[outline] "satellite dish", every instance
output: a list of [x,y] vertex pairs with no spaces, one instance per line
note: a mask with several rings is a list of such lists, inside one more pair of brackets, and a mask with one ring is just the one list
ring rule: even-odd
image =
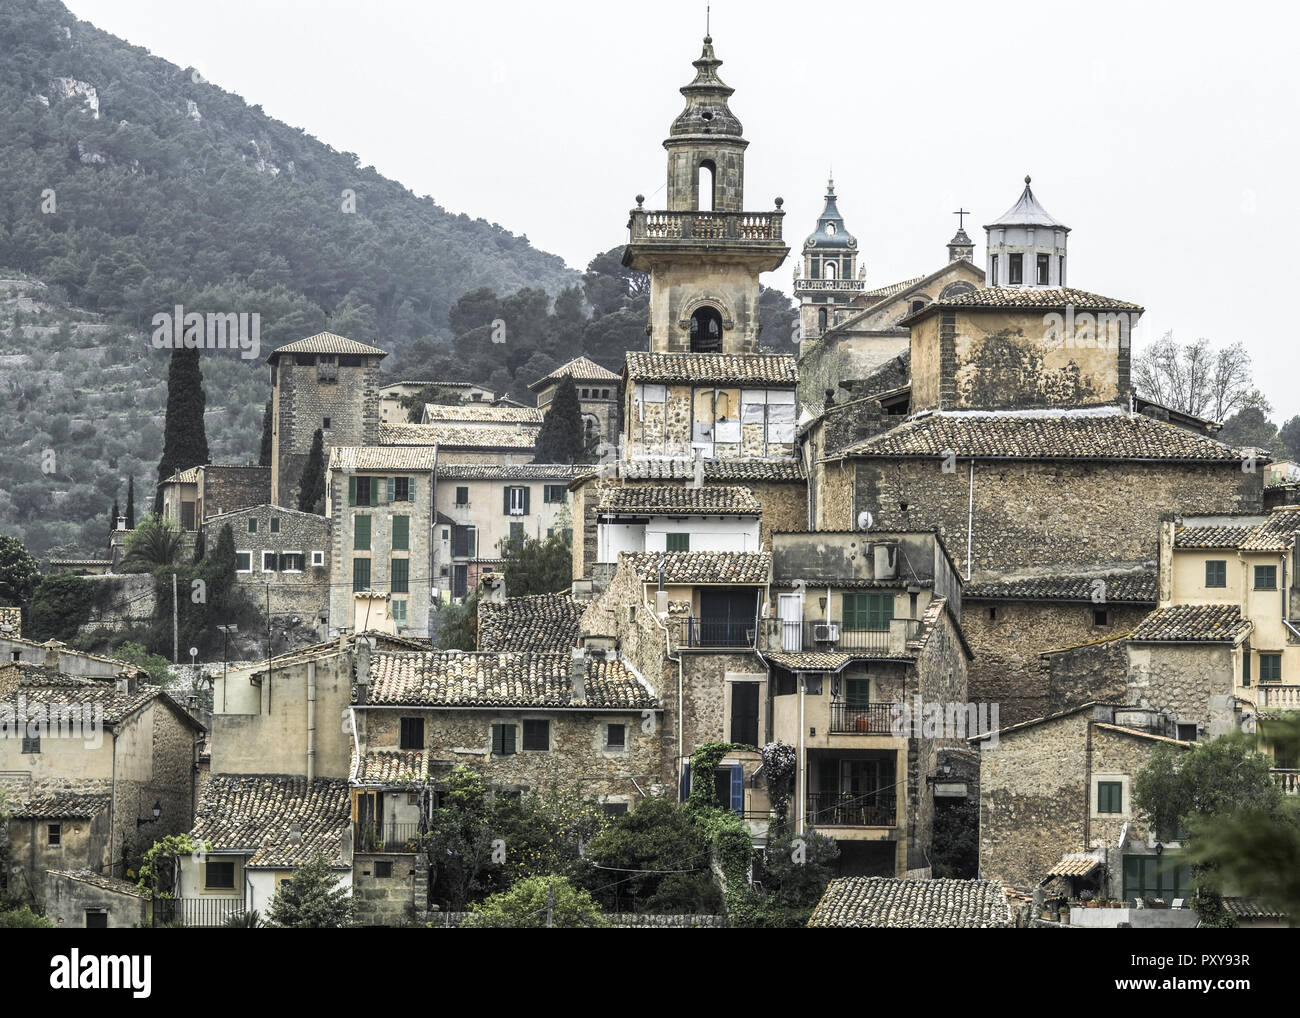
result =
[[871,528],[873,521],[873,517],[871,512],[864,510],[858,514],[857,521],[858,528],[863,531],[867,531]]

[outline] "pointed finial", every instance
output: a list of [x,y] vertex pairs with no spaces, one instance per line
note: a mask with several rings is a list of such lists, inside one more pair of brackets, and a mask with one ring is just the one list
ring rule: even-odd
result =
[[711,5],[706,5],[706,41],[711,41],[710,37],[711,35]]
[[1031,183],[1031,179],[1030,175],[1027,174],[1024,179],[1024,181],[1027,186]]

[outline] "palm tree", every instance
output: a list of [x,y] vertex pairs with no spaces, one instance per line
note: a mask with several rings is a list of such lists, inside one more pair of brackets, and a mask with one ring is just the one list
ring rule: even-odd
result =
[[125,555],[122,561],[123,570],[127,572],[146,572],[180,563],[184,553],[184,535],[169,521],[153,514],[144,517],[127,542]]

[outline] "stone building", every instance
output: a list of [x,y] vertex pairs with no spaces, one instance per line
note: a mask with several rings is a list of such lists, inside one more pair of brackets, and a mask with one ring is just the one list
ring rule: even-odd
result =
[[387,446],[425,447],[430,450],[437,449],[438,460],[443,463],[513,465],[524,465],[532,463],[539,424],[520,422],[508,427],[479,423],[456,423],[402,424],[384,425],[379,428],[379,444]]
[[251,603],[269,612],[274,626],[311,635],[310,643],[328,636],[333,540],[330,518],[283,506],[263,504],[215,515],[204,526],[211,547],[225,526],[230,526],[235,545],[236,563],[236,583],[244,589]]
[[379,369],[386,352],[371,345],[325,332],[278,347],[268,358],[272,391],[272,438],[271,503],[282,506],[296,506],[299,485],[316,429],[323,432],[323,447],[375,445],[380,441]]
[[[980,747],[980,811],[979,864],[981,877],[1028,891],[1064,875],[1076,880],[1075,889],[1091,887],[1099,897],[1125,900],[1191,898],[1190,866],[1175,863],[1180,846],[1173,832],[1154,831],[1132,800],[1132,782],[1158,745],[1186,748],[1189,744],[1167,736],[1164,720],[1147,710],[1091,702],[1051,716],[1023,723],[973,741]],[[1061,867],[1065,856],[1086,857],[1080,866],[1078,858]]]
[[693,82],[680,89],[687,102],[663,144],[668,153],[667,210],[646,210],[641,197],[629,220],[630,238],[622,264],[650,274],[650,351],[678,354],[695,353],[755,354],[758,348],[759,273],[778,268],[789,252],[782,240],[781,198],[771,212],[744,211],[744,158],[748,143],[743,137],[741,124],[727,103],[734,90],[721,81],[711,38],[706,37]]
[[621,432],[621,376],[584,357],[577,357],[529,385],[529,389],[536,393],[538,408],[544,417],[549,411],[559,384],[565,378],[572,379],[577,393],[586,436],[591,447],[604,446],[611,449],[618,449]]
[[847,230],[838,208],[833,179],[828,179],[824,210],[818,218],[816,229],[805,239],[801,266],[796,267],[793,285],[793,296],[800,306],[800,343],[818,339],[829,329],[837,325],[856,297],[866,290],[865,269],[858,270],[858,240]]
[[171,520],[184,531],[200,531],[208,519],[216,515],[268,502],[270,493],[271,473],[270,467],[204,464],[181,471],[161,483],[163,518]]
[[380,387],[380,424],[410,423],[409,408],[402,406],[402,400],[414,398],[421,390],[435,386],[458,393],[462,402],[482,403],[491,404],[496,398],[495,392],[485,387],[467,382],[449,382],[425,380],[404,380],[385,384]]
[[61,929],[96,928],[135,928],[148,923],[150,915],[149,900],[133,881],[108,876],[89,869],[47,870],[44,903],[46,916]]
[[131,673],[110,681],[60,673],[55,669],[17,661],[0,666],[0,769],[9,811],[8,894],[39,904],[44,893],[46,869],[88,869],[110,876],[123,876],[127,861],[134,860],[158,838],[188,830],[193,815],[196,746],[204,728],[157,686],[141,685]]
[[500,568],[503,541],[516,538],[546,539],[573,530],[568,491],[571,481],[590,468],[558,464],[521,464],[511,465],[444,462],[440,447],[434,475],[436,521],[434,529],[432,573],[436,596],[462,598],[475,589],[484,574]]
[[[770,593],[772,608],[759,622],[759,651],[768,669],[770,736],[797,748],[795,801],[797,830],[813,829],[838,841],[841,873],[886,876],[928,876],[935,789],[942,755],[964,749],[967,736],[999,725],[999,717],[967,702],[966,671],[971,655],[962,632],[962,592],[955,566],[935,532],[810,532],[775,535]],[[924,722],[924,718],[951,719],[953,731]]]
[[326,511],[331,520],[332,542],[329,626],[332,633],[375,629],[420,636],[428,636],[434,557],[433,534],[434,508],[433,474],[439,453],[435,446],[376,446],[338,447],[330,449],[326,489]]

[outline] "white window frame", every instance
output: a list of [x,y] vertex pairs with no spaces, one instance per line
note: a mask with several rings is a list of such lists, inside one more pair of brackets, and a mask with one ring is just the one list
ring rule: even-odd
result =
[[311,567],[322,567],[325,565],[324,554],[324,550],[313,550],[311,553]]
[[[274,573],[278,571],[278,553],[273,550],[263,549],[261,553],[261,573]],[[269,570],[266,566],[267,556],[272,556],[272,559],[275,564]]]
[[[299,550],[286,550],[278,554],[282,557],[285,555],[294,555],[305,556],[304,552]],[[290,573],[299,574],[305,571],[302,569],[283,569],[281,573]]]
[[510,485],[506,487],[510,494],[510,507],[508,516],[521,516],[525,515],[525,502],[528,498],[525,494],[528,490],[527,486]]
[[[1132,820],[1132,807],[1130,785],[1130,778],[1128,774],[1093,774],[1090,790],[1090,815],[1091,819],[1110,820]],[[1116,783],[1121,783],[1122,810],[1117,813],[1101,813],[1098,809],[1098,792],[1100,783]]]
[[[251,559],[252,551],[240,551],[236,550],[236,562],[237,564],[236,573],[249,574],[253,572]],[[248,556],[248,568],[242,569],[238,567],[239,555],[244,555]]]

